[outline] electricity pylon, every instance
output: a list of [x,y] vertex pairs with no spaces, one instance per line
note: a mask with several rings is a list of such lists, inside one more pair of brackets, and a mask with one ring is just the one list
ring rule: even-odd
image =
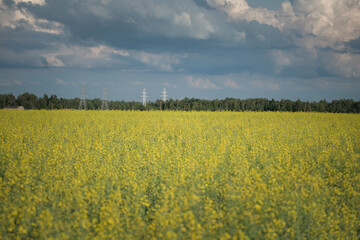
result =
[[108,105],[107,94],[107,90],[105,86],[103,89],[103,95],[101,107],[101,110],[108,110]]
[[147,97],[145,88],[144,87],[142,94],[142,104],[145,108],[146,106],[146,101]]
[[85,83],[81,83],[81,95],[79,107],[79,110],[83,110],[81,109],[87,110],[87,107],[85,95]]
[[166,89],[165,87],[162,93],[162,99],[164,103],[167,101],[167,97],[168,97],[166,90]]
[[165,107],[165,103],[167,100],[167,95],[168,97],[166,90],[166,89],[165,87],[162,93],[162,101],[160,101],[160,111],[161,111],[163,107],[161,106],[164,105]]

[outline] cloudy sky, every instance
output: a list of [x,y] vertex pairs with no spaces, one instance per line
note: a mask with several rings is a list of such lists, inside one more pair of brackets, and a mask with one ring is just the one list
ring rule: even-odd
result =
[[112,100],[139,100],[144,87],[148,91],[149,100],[159,99],[163,88],[167,89],[169,97],[176,99],[190,97],[211,99],[228,97],[243,98],[262,97],[280,99],[284,98],[317,101],[323,99],[330,100],[344,98],[360,99],[360,0],[152,0],[0,0],[0,93],[12,93],[17,95],[27,91],[41,96],[45,93],[67,98],[79,97],[82,81],[86,84],[86,98],[101,98],[104,85],[108,90],[108,98]]

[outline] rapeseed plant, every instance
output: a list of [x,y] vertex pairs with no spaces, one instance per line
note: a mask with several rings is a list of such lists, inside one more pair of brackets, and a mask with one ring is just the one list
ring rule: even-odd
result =
[[60,111],[1,111],[0,142],[0,239],[244,239],[358,239],[360,226],[360,116],[352,114],[253,112],[189,112],[83,111]]

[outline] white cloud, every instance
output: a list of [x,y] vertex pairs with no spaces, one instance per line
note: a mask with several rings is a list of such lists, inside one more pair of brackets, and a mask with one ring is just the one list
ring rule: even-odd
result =
[[235,36],[235,40],[239,42],[244,41],[246,38],[246,34],[245,32],[241,32],[234,30],[233,32]]
[[245,0],[207,0],[208,4],[224,12],[234,21],[244,21],[248,22],[255,21],[261,24],[269,25],[279,29],[285,33],[291,35],[294,31],[298,34],[300,33],[301,37],[294,36],[298,45],[310,49],[314,47],[331,47],[336,48],[339,42],[343,42],[355,39],[360,36],[359,28],[360,30],[360,2],[352,0],[344,0],[340,1],[336,0],[317,1],[299,0],[294,0],[291,4],[288,0],[283,3],[281,9],[275,11],[264,8],[251,8]]
[[249,22],[254,21],[258,22],[262,24],[265,24],[280,28],[284,25],[276,19],[276,12],[263,8],[253,8],[249,6],[246,0],[207,0],[207,3],[211,6],[219,9],[224,12],[234,21],[245,21]]
[[146,64],[150,66],[152,66],[163,71],[173,71],[173,65],[179,64],[180,62],[179,55],[173,55],[166,53],[157,54],[145,52],[143,51],[132,51],[132,56],[137,60]]
[[[316,1],[302,0],[287,1],[283,2],[281,8],[277,10],[269,10],[265,8],[253,8],[249,6],[246,0],[207,0],[208,4],[226,13],[232,21],[236,22],[243,21],[248,22],[255,21],[261,24],[266,24],[278,29],[285,35],[290,38],[293,42],[301,50],[271,50],[270,54],[274,60],[275,66],[275,73],[280,74],[287,66],[307,66],[311,68],[310,64],[313,63],[313,69],[317,66],[324,68],[331,74],[348,78],[356,78],[360,76],[360,71],[359,54],[351,54],[340,51],[335,52],[327,51],[325,54],[322,49],[345,50],[344,43],[357,38],[360,36],[360,1],[348,0],[344,0],[340,1],[336,0]],[[258,35],[260,40],[265,40],[264,36]],[[274,84],[273,89],[277,88]]]
[[46,1],[44,0],[15,0],[16,5],[17,4],[23,2],[30,3],[36,5],[45,5]]
[[187,54],[183,55],[166,53],[153,53],[142,51],[118,49],[104,45],[98,45],[90,47],[86,47],[77,45],[51,44],[51,49],[37,50],[31,52],[36,55],[36,54],[45,58],[48,66],[55,67],[81,67],[85,68],[102,67],[119,66],[123,65],[129,61],[133,61],[135,60],[139,62],[144,63],[149,66],[162,71],[174,71],[173,66],[181,63],[181,59],[187,57]]
[[175,14],[174,19],[174,23],[177,25],[189,27],[192,27],[192,23],[191,18],[189,14],[189,13],[184,12],[180,14]]
[[250,8],[248,4],[245,0],[207,0],[207,2],[210,6],[219,8],[231,16],[235,15],[239,13],[244,13]]
[[196,13],[195,17],[194,18],[196,23],[198,23],[194,27],[192,31],[193,36],[197,39],[208,39],[211,35],[212,34],[216,32],[216,30],[214,26],[208,21],[203,13]]
[[301,49],[297,49],[293,50],[272,50],[271,55],[274,60],[275,66],[275,73],[280,74],[285,68],[290,66],[295,68],[302,69],[302,73],[307,73],[314,77],[317,76],[316,69],[322,69],[326,70],[329,74],[345,78],[360,78],[360,54],[353,54],[345,52],[339,51],[330,51],[326,49],[319,49],[314,52],[310,51],[304,51]]
[[189,85],[196,88],[207,89],[219,89],[219,87],[217,86],[208,79],[200,79],[202,78],[195,79],[191,76],[187,76],[187,81]]
[[95,16],[101,18],[105,20],[111,20],[113,18],[112,13],[106,4],[101,5],[99,4],[89,4],[85,7],[87,7],[90,13],[91,13]]
[[165,87],[177,88],[177,85],[170,84],[169,82],[164,82],[162,85]]
[[56,78],[55,81],[57,84],[62,85],[69,85],[70,83],[65,81],[61,79]]
[[322,64],[327,70],[329,72],[335,75],[339,76],[343,76],[349,78],[360,78],[360,54],[338,53],[324,52],[326,53],[320,53],[319,57]]
[[276,67],[275,72],[277,73],[281,73],[282,69],[287,66],[290,66],[292,63],[290,54],[287,52],[279,50],[273,50],[272,53],[273,57],[275,61]]
[[101,66],[109,66],[115,64],[120,64],[124,61],[117,57],[127,57],[131,54],[125,50],[120,49],[116,49],[108,46],[103,45],[99,45],[91,47],[87,47],[75,45],[53,44],[51,50],[39,50],[38,54],[42,56],[46,59],[48,66],[57,67],[61,67],[65,66],[70,67],[80,67],[89,68]]
[[[199,39],[208,39],[216,30],[213,23],[210,18],[197,8],[195,3],[191,1],[185,4],[180,1],[177,2],[159,1],[155,3],[152,1],[142,2],[142,7],[135,10],[142,28],[146,31],[155,34],[164,35],[170,37],[183,37]],[[186,6],[188,4],[194,8]]]
[[108,58],[109,55],[113,54],[122,56],[126,56],[125,57],[130,55],[126,50],[116,49],[110,47],[105,45],[97,45],[99,46],[91,47],[89,49],[91,52],[91,54],[89,54],[95,58]]
[[129,56],[130,54],[125,50],[112,50],[112,53],[123,56]]
[[59,59],[55,56],[51,55],[47,56],[45,56],[47,63],[49,66],[58,67],[62,67],[66,65]]
[[133,18],[129,17],[126,18],[122,20],[122,21],[129,24],[135,24],[136,22]]
[[[41,32],[58,35],[63,33],[63,25],[57,22],[53,21],[49,21],[45,19],[36,18],[29,12],[25,9],[19,8],[15,5],[16,6],[9,7],[1,1],[0,4],[0,26],[9,27],[14,29],[20,26],[24,26],[32,30],[37,32]],[[38,4],[42,5],[45,4],[45,1],[26,1],[27,2],[31,2],[34,4]],[[24,1],[17,1],[17,3],[24,2]]]
[[236,89],[240,89],[241,87],[238,83],[230,79],[225,79],[223,83],[225,87]]

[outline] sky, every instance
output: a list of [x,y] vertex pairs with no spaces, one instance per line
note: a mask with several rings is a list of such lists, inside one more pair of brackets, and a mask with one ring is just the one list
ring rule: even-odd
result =
[[66,98],[80,97],[82,82],[86,87],[86,98],[102,98],[105,87],[108,100],[141,101],[142,90],[146,88],[148,100],[153,101],[161,98],[161,93],[165,87],[169,98],[178,99],[184,98],[219,99],[230,97],[244,99],[249,98],[300,99],[306,101],[332,100],[341,98],[360,100],[360,0],[354,0],[167,0],[0,0],[0,94],[12,93],[16,96],[25,92],[33,93],[40,97],[45,94]]

